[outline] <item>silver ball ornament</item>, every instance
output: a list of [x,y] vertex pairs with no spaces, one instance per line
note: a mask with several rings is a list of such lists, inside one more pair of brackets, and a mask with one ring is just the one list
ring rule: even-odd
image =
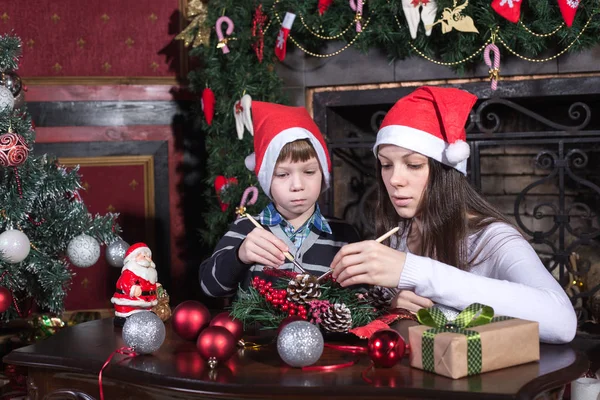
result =
[[28,255],[30,251],[30,242],[27,236],[19,230],[11,229],[0,234],[0,259],[8,263],[18,263],[24,260]]
[[122,334],[123,339],[127,347],[131,347],[136,353],[145,354],[149,354],[158,350],[164,342],[166,335],[166,330],[163,322],[157,315],[149,311],[140,311],[128,317],[123,327]]
[[108,245],[105,252],[105,256],[108,263],[110,265],[113,267],[119,268],[123,267],[125,254],[130,245],[121,239],[119,239]]
[[81,234],[72,239],[69,243],[67,249],[67,255],[71,263],[77,267],[86,268],[95,264],[98,260],[100,256],[100,245],[96,239],[86,234]]
[[15,99],[13,95],[9,89],[5,87],[1,86],[0,87],[0,112],[12,111],[14,107],[15,101]]
[[442,312],[443,314],[446,318],[448,322],[453,322],[460,313],[460,310],[454,309],[454,308],[439,304],[435,304],[432,308],[435,308]]
[[288,324],[282,328],[277,340],[277,349],[278,353],[284,362],[293,367],[302,367],[314,364],[319,359],[322,354],[324,346],[324,339],[318,327],[306,321],[295,321]]
[[14,72],[8,71],[10,72],[4,72],[0,74],[0,86],[3,86],[10,90],[12,94],[16,97],[20,93],[22,88],[22,84],[20,76]]

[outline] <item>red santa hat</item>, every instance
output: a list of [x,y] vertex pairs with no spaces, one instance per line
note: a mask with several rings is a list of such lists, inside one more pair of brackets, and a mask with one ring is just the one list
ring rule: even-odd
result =
[[252,101],[252,115],[254,131],[254,153],[246,158],[245,163],[247,168],[255,171],[259,182],[265,194],[270,197],[270,189],[272,177],[276,162],[283,147],[290,142],[307,138],[314,148],[323,173],[325,189],[329,187],[331,167],[331,163],[325,141],[317,126],[304,107],[292,107],[266,102]]
[[393,144],[417,152],[454,168],[466,175],[467,160],[470,154],[470,148],[466,141],[465,125],[471,109],[476,102],[477,97],[465,91],[453,88],[428,87],[424,85],[398,101],[389,111],[381,124],[373,151],[377,157],[378,146],[385,144]]
[[139,242],[134,244],[129,247],[125,254],[124,263],[128,262],[129,260],[133,259],[139,254],[143,252],[147,252],[151,257],[152,253],[149,248],[145,243]]

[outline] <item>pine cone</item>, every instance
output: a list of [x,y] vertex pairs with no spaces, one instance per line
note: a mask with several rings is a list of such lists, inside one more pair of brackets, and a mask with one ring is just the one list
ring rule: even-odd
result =
[[381,309],[389,307],[391,303],[393,297],[391,292],[386,288],[379,286],[372,286],[367,292],[364,296],[365,301],[371,304],[375,307]]
[[293,279],[289,281],[287,289],[287,297],[288,301],[296,302],[300,304],[304,304],[314,299],[318,299],[321,295],[320,285],[316,277],[308,274],[299,274]]
[[331,306],[326,312],[322,314],[322,320],[321,324],[326,331],[333,332],[347,332],[352,326],[352,319],[351,312],[347,305],[340,303],[336,303]]

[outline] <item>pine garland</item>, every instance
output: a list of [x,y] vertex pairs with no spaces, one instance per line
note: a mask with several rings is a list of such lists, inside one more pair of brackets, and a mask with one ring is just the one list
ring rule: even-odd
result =
[[[346,1],[335,1],[321,16],[318,10],[318,1],[282,0],[247,1],[223,0],[208,3],[209,10],[205,25],[211,28],[210,45],[194,47],[189,53],[201,60],[201,67],[189,74],[191,89],[199,94],[206,87],[210,87],[216,95],[215,118],[210,126],[201,118],[206,150],[206,198],[212,200],[204,213],[205,227],[201,229],[202,240],[211,248],[225,232],[229,224],[235,219],[234,212],[246,187],[258,184],[255,175],[244,167],[244,158],[253,151],[252,137],[247,133],[241,141],[237,139],[232,108],[245,92],[255,100],[287,104],[287,99],[282,90],[282,82],[273,69],[277,61],[273,51],[280,24],[276,12],[281,20],[288,10],[298,15],[290,33],[296,42],[309,51],[322,54],[326,45],[333,43],[335,48],[341,48],[357,36],[353,22],[356,14]],[[368,25],[352,45],[363,52],[376,49],[386,52],[392,60],[416,56],[415,48],[435,60],[445,63],[456,63],[476,53],[498,28],[498,39],[503,61],[514,56],[499,42],[500,38],[516,52],[526,57],[534,58],[546,51],[554,55],[571,44],[569,51],[578,52],[589,48],[600,41],[600,18],[594,16],[600,11],[598,0],[581,2],[572,28],[562,27],[553,35],[546,36],[532,35],[527,29],[542,34],[554,32],[563,22],[557,3],[546,0],[530,0],[521,6],[521,23],[513,24],[496,14],[490,5],[491,0],[470,0],[463,13],[473,19],[480,34],[454,31],[442,35],[439,25],[434,28],[430,37],[426,36],[421,23],[416,41],[411,39],[403,13],[400,0],[366,0],[363,12],[364,19],[371,18]],[[252,46],[259,39],[251,35],[254,10],[260,3],[266,16],[268,28],[264,34],[264,60],[260,63]],[[222,15],[228,15],[236,25],[232,36],[236,39],[227,43],[231,53],[224,54],[216,46],[218,40],[214,31],[215,21]],[[222,212],[217,201],[213,182],[218,175],[238,178],[239,185],[230,186],[220,197],[231,206],[226,212]],[[450,66],[461,74],[483,63],[481,52],[467,62]],[[257,204],[249,208],[250,213],[258,213],[269,201],[262,193]],[[453,0],[438,0],[438,19],[444,8],[453,8]],[[339,36],[336,41],[324,40],[313,35],[309,30],[323,36]],[[582,36],[578,35],[589,20],[588,26]],[[294,44],[288,38],[288,49],[295,48]],[[199,104],[195,112],[201,115]],[[417,70],[413,79],[419,79]]]

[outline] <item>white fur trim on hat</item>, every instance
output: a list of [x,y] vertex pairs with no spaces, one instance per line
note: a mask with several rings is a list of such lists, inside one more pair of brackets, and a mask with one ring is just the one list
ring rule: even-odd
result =
[[246,168],[251,171],[254,171],[256,166],[256,160],[255,153],[253,152],[244,159],[246,160],[244,160]]
[[150,257],[152,256],[152,252],[151,252],[150,248],[146,247],[139,247],[134,250],[124,258],[124,263],[126,263],[131,260],[134,259],[139,254],[143,252],[145,252],[149,253]]
[[269,144],[262,160],[258,174],[258,180],[265,194],[271,199],[270,187],[276,162],[283,147],[287,144],[294,141],[302,139],[308,139],[314,148],[323,173],[323,177],[325,184],[324,189],[329,188],[330,176],[326,153],[322,145],[311,132],[303,128],[297,127],[293,127],[282,131],[273,138]]
[[[417,152],[456,169],[465,175],[467,163],[465,158],[457,162],[454,162],[448,158],[447,149],[449,146],[447,142],[427,132],[407,126],[401,125],[389,125],[379,130],[373,152],[377,156],[379,146],[383,144],[391,144]],[[463,150],[459,154],[464,154],[464,147],[459,145]],[[456,155],[451,150],[451,156]],[[469,145],[461,141],[465,146]]]

